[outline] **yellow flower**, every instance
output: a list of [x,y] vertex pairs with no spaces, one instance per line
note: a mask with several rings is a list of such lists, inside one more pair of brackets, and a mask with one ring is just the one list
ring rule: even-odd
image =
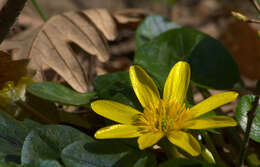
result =
[[199,155],[201,151],[200,145],[196,139],[190,134],[185,131],[191,129],[200,129],[217,128],[237,125],[236,121],[229,117],[225,116],[215,116],[204,118],[198,117],[222,105],[233,101],[238,95],[238,93],[229,91],[212,96],[190,108],[186,108],[183,102],[189,86],[190,78],[190,65],[182,60],[174,65],[170,72],[165,84],[162,99],[160,98],[160,94],[154,82],[142,68],[136,65],[130,67],[130,79],[135,93],[143,108],[143,113],[129,106],[108,100],[98,100],[92,103],[91,106],[96,113],[119,123],[117,124],[100,129],[95,134],[96,139],[119,138],[131,138],[138,137],[138,144],[140,149],[144,149],[157,143],[162,137],[167,137],[170,142],[184,150],[193,156]]

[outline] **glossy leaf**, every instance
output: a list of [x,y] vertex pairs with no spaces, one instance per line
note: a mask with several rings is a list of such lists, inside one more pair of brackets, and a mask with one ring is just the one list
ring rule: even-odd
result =
[[22,122],[14,120],[14,119],[5,113],[0,108],[0,149],[0,161],[20,163],[21,150],[23,145],[24,140],[29,131],[33,129],[41,126],[41,125],[33,121],[29,121],[29,120]]
[[66,147],[62,152],[61,158],[66,167],[101,167],[99,166],[106,167],[154,167],[156,163],[155,159],[147,153],[140,151],[134,149],[125,144],[123,144],[117,141],[92,142],[84,141],[77,141],[72,144]]
[[58,163],[60,162],[49,160],[38,160],[31,163],[22,165],[21,165],[13,163],[8,163],[0,162],[0,167],[61,167],[63,166]]
[[197,160],[193,159],[188,159],[190,160],[184,159],[177,159],[173,160],[170,160],[162,163],[157,167],[223,167],[217,164],[207,164]]
[[39,160],[41,159],[38,160],[33,162],[29,164],[23,165],[23,167],[62,167],[62,166],[58,161],[48,160]]
[[155,15],[153,16],[148,16],[139,26],[136,32],[135,40],[136,42],[136,48],[138,48],[144,44],[145,43],[151,40],[160,34],[166,31],[171,29],[180,28],[180,26],[172,22],[167,20],[161,16]]
[[189,28],[181,28],[170,30],[160,35],[149,42],[145,43],[141,48],[137,49],[134,60],[134,63],[139,65],[145,69],[158,85],[161,91],[163,87],[170,70],[175,63],[181,60],[188,61],[191,67],[191,78],[192,82],[199,86],[216,89],[230,89],[236,86],[240,83],[240,78],[237,66],[227,49],[217,40],[199,31]]
[[21,160],[23,164],[27,164],[39,159],[44,160],[59,160],[61,152],[66,146],[78,140],[82,140],[84,139],[88,141],[94,141],[90,137],[81,132],[77,130],[67,126],[55,125],[49,125],[32,131],[28,134],[24,142],[22,149],[22,155]]
[[40,83],[34,83],[30,85],[27,87],[27,91],[34,95],[42,98],[47,100],[63,104],[70,105],[80,106],[81,105],[85,105],[89,103],[91,99],[95,97],[96,93],[95,92],[81,93],[76,92],[60,84],[51,82],[44,82]]
[[[260,0],[256,0],[257,5],[260,6]],[[260,11],[257,10],[257,11],[260,16]]]
[[[251,110],[253,101],[256,97],[253,95],[251,94],[243,96],[239,101],[236,110],[236,118],[244,132],[246,131],[247,121],[248,121],[248,117],[247,113]],[[250,132],[250,138],[257,142],[260,142],[260,105],[258,105],[255,118],[254,118],[252,126]]]
[[115,73],[98,76],[94,81],[94,86],[98,96],[100,99],[104,99],[116,101],[136,108],[142,108],[135,94],[131,85],[129,77],[129,73],[125,72],[117,72],[119,73]]
[[21,167],[21,165],[15,164],[17,163],[7,162],[1,162],[0,160],[0,167]]

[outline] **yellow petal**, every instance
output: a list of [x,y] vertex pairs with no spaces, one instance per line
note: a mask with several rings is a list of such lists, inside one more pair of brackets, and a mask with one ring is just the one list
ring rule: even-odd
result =
[[142,134],[138,131],[138,127],[133,125],[127,125],[117,124],[115,125],[109,126],[99,129],[95,134],[95,138],[99,139],[120,138],[132,138],[140,136]]
[[191,135],[185,132],[179,131],[173,131],[169,133],[168,136],[167,135],[169,141],[175,145],[176,145],[187,152],[193,156],[197,156],[201,153],[201,149],[200,145],[196,139]]
[[125,124],[132,124],[138,117],[142,113],[133,108],[123,104],[120,104],[120,103],[108,100],[98,100],[91,103],[91,108],[98,114],[102,116],[117,122]]
[[165,100],[168,102],[172,101],[170,100],[174,100],[177,102],[181,104],[186,96],[190,80],[190,67],[188,63],[183,61],[180,61],[174,65],[169,74],[164,87],[163,98]]
[[233,119],[231,117],[225,116],[212,116],[212,117],[197,119],[188,121],[184,123],[184,128],[191,129],[202,129],[217,128],[233,126],[236,126],[237,124],[237,122]]
[[140,102],[144,109],[145,108],[149,108],[151,105],[156,106],[159,104],[160,96],[159,92],[154,82],[153,81],[145,71],[140,67],[136,65],[135,66],[131,66],[129,71],[131,83],[136,95]]
[[206,99],[198,104],[194,106],[190,109],[190,114],[189,114],[191,118],[195,118],[199,116],[215,109],[223,105],[232,101],[237,98],[238,94],[238,93],[230,91],[229,92],[225,92],[214,95]]
[[151,133],[147,133],[143,135],[138,138],[138,144],[140,149],[142,150],[151,146],[152,146],[158,142],[164,135],[162,132],[155,132],[157,133],[152,132]]

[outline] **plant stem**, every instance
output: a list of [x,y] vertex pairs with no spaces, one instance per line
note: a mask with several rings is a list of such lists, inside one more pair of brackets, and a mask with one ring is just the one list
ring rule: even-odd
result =
[[251,0],[251,1],[255,7],[259,14],[260,14],[260,7],[257,2],[257,0]]
[[[222,161],[211,139],[207,132],[201,132],[201,134],[205,140],[206,144],[208,148],[212,154],[216,161],[217,162],[222,163],[220,164],[225,164],[223,160]],[[188,95],[187,97],[189,102],[193,105],[195,105],[195,102],[193,96],[192,87],[190,86],[188,90]],[[210,94],[207,89],[202,89],[201,91],[199,87],[200,92],[204,98],[206,98],[210,96]]]
[[[235,132],[229,127],[228,127],[224,129],[223,128],[223,132],[227,135],[231,137],[233,142],[236,146],[236,147],[240,147],[242,142],[239,135],[237,133],[233,133]],[[210,92],[206,89],[205,88],[201,88],[197,87],[197,88],[202,95],[204,99],[205,99],[211,96]],[[218,114],[222,115],[224,114],[222,110],[220,108],[215,110]]]
[[[213,155],[216,160],[216,162],[221,163],[225,165],[225,163],[222,159],[217,151],[217,150],[213,142],[208,134],[209,133],[206,133],[202,134],[210,151],[211,151]],[[237,133],[235,133],[232,129],[228,128],[224,128],[226,129],[223,129],[223,133],[226,135],[230,136],[232,139],[232,140],[236,146],[240,146],[241,144],[240,135],[239,137]],[[211,94],[207,89],[198,87],[197,88],[203,97],[205,99],[211,96]],[[220,114],[223,114],[222,110],[220,109],[215,110]]]
[[255,93],[258,95],[256,95],[254,100],[252,104],[252,109],[247,113],[248,119],[247,123],[246,130],[244,138],[241,149],[239,156],[237,167],[242,167],[244,165],[244,161],[246,156],[246,152],[249,145],[249,141],[251,126],[252,128],[253,121],[256,115],[256,111],[259,104],[259,99],[260,99],[259,95],[260,87],[260,80],[258,80],[257,83]]
[[22,100],[18,100],[20,101],[17,101],[17,104],[23,108],[31,112],[29,113],[31,114],[42,121],[42,122],[50,124],[54,123],[53,122],[41,114],[33,108],[23,101]]
[[207,132],[201,132],[202,135],[205,140],[206,144],[208,148],[212,154],[215,160],[218,164],[224,164],[222,165],[227,166],[223,160],[221,158],[218,152],[217,151],[216,147],[215,146]]
[[165,151],[166,155],[168,158],[169,159],[185,158],[192,158],[191,156],[184,152],[182,153],[180,153],[176,147],[165,138],[163,138],[159,143],[159,144],[163,149]]
[[4,40],[9,31],[11,27],[14,23],[16,19],[19,15],[21,11],[24,7],[27,0],[7,0],[0,11],[0,43]]
[[46,22],[48,19],[47,18],[42,11],[39,5],[38,4],[37,0],[31,0],[35,8],[41,17],[44,22]]
[[252,124],[256,114],[256,110],[259,103],[258,104],[259,100],[259,96],[256,96],[256,97],[253,103],[252,102],[253,107],[252,108],[248,113],[247,116],[248,114],[248,120],[245,134],[244,139],[242,144],[242,148],[239,155],[238,166],[238,167],[242,167],[245,159],[246,151],[249,145],[250,129],[251,131]]

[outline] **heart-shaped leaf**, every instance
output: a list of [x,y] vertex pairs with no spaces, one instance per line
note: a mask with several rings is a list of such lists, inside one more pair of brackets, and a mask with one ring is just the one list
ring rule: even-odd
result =
[[128,72],[117,72],[119,73],[115,73],[98,76],[94,81],[94,86],[99,98],[104,99],[113,100],[133,107],[140,108],[140,105],[133,90],[131,86],[130,80]]
[[22,155],[21,160],[23,164],[27,164],[39,159],[45,160],[59,160],[60,158],[61,151],[68,145],[78,140],[82,140],[84,139],[88,141],[93,141],[93,139],[77,130],[67,126],[55,125],[49,125],[41,128],[36,129],[30,132],[27,136],[24,142],[22,149]]
[[25,137],[29,132],[30,130],[41,126],[41,125],[33,121],[29,121],[29,120],[23,122],[17,121],[15,120],[0,109],[0,132],[1,130],[0,137],[0,161],[20,163],[20,159],[21,151]]
[[207,164],[197,160],[193,159],[188,159],[190,160],[184,159],[174,159],[176,160],[171,160],[164,162],[157,167],[223,167],[217,164]]
[[61,155],[62,161],[66,167],[84,167],[88,166],[95,167],[101,167],[99,166],[106,167],[154,167],[156,163],[154,157],[149,154],[145,152],[136,150],[132,148],[127,145],[117,141],[92,142],[81,141],[77,141],[70,145],[65,148],[62,152],[62,157]]
[[178,28],[163,33],[151,41],[144,44],[141,48],[137,49],[134,60],[134,63],[143,67],[153,78],[161,90],[171,68],[177,61],[184,60],[189,61],[191,68],[191,80],[199,86],[216,89],[230,89],[235,87],[240,81],[240,75],[236,64],[226,48],[217,40],[199,31],[189,28]]
[[63,166],[59,164],[59,162],[51,160],[38,160],[31,163],[22,165],[20,165],[13,163],[8,163],[0,162],[0,167],[61,167]]
[[[254,95],[250,94],[243,96],[239,101],[236,110],[236,118],[244,132],[246,131],[246,129],[248,118],[248,113],[252,108],[252,104],[254,101],[256,97]],[[256,109],[256,115],[253,121],[250,131],[250,138],[257,142],[260,142],[260,105],[258,105],[258,106]]]
[[151,40],[160,34],[166,31],[171,29],[180,28],[180,26],[172,22],[167,20],[161,16],[153,15],[155,16],[150,16],[146,17],[144,21],[138,26],[135,37],[136,44],[136,48],[138,48],[144,44],[145,43]]

